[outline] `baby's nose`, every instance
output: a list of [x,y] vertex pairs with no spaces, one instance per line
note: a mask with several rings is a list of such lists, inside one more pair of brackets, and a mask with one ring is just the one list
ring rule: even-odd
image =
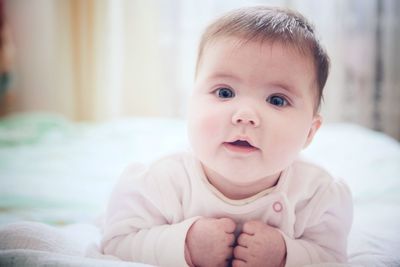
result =
[[258,116],[254,110],[250,108],[240,108],[242,109],[236,111],[232,117],[232,123],[234,124],[238,124],[251,125],[255,127],[259,126],[260,120]]

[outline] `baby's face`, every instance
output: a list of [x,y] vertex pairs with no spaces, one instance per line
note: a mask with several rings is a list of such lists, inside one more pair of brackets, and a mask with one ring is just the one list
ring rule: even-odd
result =
[[291,164],[298,154],[311,140],[320,123],[320,117],[314,114],[315,98],[315,71],[311,59],[278,42],[273,43],[252,41],[242,44],[238,38],[227,37],[216,40],[206,47],[201,59],[189,108],[189,137],[194,153],[202,163],[205,169],[217,174],[232,183],[244,186],[254,184],[261,180],[276,177],[284,169]]

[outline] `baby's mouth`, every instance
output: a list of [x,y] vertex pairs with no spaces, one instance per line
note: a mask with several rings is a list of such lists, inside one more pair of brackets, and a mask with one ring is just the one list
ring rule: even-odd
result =
[[250,144],[248,141],[244,140],[235,140],[237,141],[229,142],[225,142],[224,145],[228,150],[239,153],[249,153],[258,150],[258,148]]
[[234,146],[243,147],[248,147],[250,148],[255,146],[252,146],[249,142],[242,140],[237,140],[233,142],[227,142],[230,144]]

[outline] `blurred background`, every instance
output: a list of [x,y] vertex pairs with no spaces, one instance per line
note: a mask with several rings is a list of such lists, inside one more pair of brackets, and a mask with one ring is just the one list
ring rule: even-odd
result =
[[201,32],[208,23],[219,14],[236,7],[261,4],[290,7],[299,10],[315,24],[318,33],[332,60],[332,66],[326,89],[322,112],[326,122],[353,122],[385,133],[400,140],[400,0],[337,0],[333,1],[305,0],[258,1],[220,0],[57,0],[0,0],[0,116],[22,112],[42,112],[59,114],[72,121],[105,121],[117,118],[139,116],[185,118],[187,99],[192,87],[197,46]]

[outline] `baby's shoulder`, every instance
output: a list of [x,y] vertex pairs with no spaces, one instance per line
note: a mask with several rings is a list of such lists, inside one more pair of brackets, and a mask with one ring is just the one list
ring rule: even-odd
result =
[[176,152],[157,159],[150,164],[148,165],[148,169],[152,171],[153,172],[160,172],[166,174],[171,174],[175,175],[178,174],[182,174],[182,172],[186,172],[186,169],[190,167],[191,166],[188,166],[192,160],[192,156],[188,153],[184,151],[179,151],[181,152]]
[[309,160],[305,159],[298,159],[289,167],[286,177],[286,187],[288,191],[298,191],[307,192],[311,195],[313,195],[317,192],[321,192],[325,191],[329,189],[338,188],[338,189],[343,188],[343,190],[347,190],[347,186],[343,179],[339,177],[334,176],[327,170],[323,167]]
[[309,160],[303,158],[299,158],[295,160],[291,166],[291,169],[292,175],[299,176],[301,176],[303,180],[304,179],[310,180],[310,182],[315,182],[316,179],[320,182],[325,183],[329,183],[335,181],[336,179],[330,172],[320,165]]
[[325,204],[327,205],[335,200],[346,199],[347,203],[351,201],[351,192],[349,187],[343,179],[334,176],[324,168],[317,164],[305,159],[299,159],[294,162],[289,169],[286,179],[285,186],[281,186],[286,193],[289,199],[296,203],[313,203],[316,205]]
[[161,157],[153,159],[153,160],[145,162],[140,162],[138,161],[132,162],[125,167],[124,172],[129,172],[134,173],[146,171],[155,171],[159,170],[166,171],[171,171],[175,169],[178,169],[183,166],[183,160],[185,156],[185,152],[176,152],[176,153],[165,155]]
[[172,154],[166,155],[145,164],[137,163],[133,163],[129,165],[125,170],[123,175],[129,179],[134,179],[138,181],[146,182],[150,182],[162,184],[169,183],[176,183],[183,182],[188,179],[188,163],[191,159],[189,154],[185,152],[177,152]]

